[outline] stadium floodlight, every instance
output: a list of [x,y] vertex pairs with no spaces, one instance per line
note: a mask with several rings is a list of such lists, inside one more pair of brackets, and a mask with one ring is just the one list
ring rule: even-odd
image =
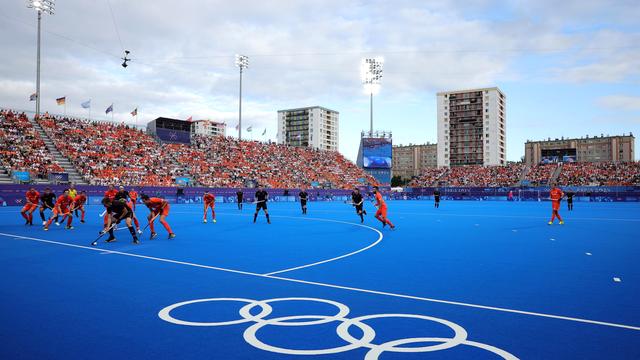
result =
[[239,68],[239,117],[238,132],[239,130],[238,137],[241,141],[242,127],[242,122],[241,124],[242,116],[242,75],[244,69],[248,68],[249,64],[249,60],[248,56],[236,54],[235,59],[235,63]]
[[380,56],[375,58],[366,58],[361,61],[361,77],[365,92],[370,95],[370,134],[373,134],[373,94],[379,92],[380,88],[380,82],[383,75],[383,66],[384,60]]
[[34,8],[37,12],[37,50],[36,93],[36,117],[39,117],[40,113],[40,60],[41,38],[41,21],[42,13],[54,15],[55,7],[55,0],[27,0],[27,8]]

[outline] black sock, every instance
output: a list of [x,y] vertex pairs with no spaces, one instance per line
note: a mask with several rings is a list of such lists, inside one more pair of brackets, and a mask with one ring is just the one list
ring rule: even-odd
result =
[[40,216],[42,220],[42,221],[46,221],[45,220],[44,212],[42,211],[40,212]]
[[257,217],[258,213],[256,212],[254,215],[253,221],[256,222]]
[[270,219],[269,214],[266,214],[267,221],[270,222]]
[[364,221],[364,218],[362,213],[359,214],[359,215],[361,219],[361,221]]
[[135,230],[133,226],[129,227],[128,228],[134,240],[138,239],[137,238],[137,236]]
[[109,232],[110,238],[114,238],[115,237],[114,235],[114,231],[112,226],[109,230]]

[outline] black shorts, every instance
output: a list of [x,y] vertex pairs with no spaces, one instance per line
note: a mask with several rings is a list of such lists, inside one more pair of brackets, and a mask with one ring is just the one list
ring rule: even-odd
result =
[[435,202],[440,202],[440,196],[437,196],[433,199],[435,199]]
[[301,206],[306,206],[307,202],[307,200],[300,200]]
[[[119,221],[123,221],[129,218],[133,218],[133,212],[129,212]],[[117,221],[121,216],[121,214],[111,214],[113,221]]]
[[261,209],[267,210],[267,203],[265,202],[261,202],[256,204],[256,212],[260,210]]
[[363,206],[362,204],[360,205],[355,205],[356,212],[359,213],[363,211]]

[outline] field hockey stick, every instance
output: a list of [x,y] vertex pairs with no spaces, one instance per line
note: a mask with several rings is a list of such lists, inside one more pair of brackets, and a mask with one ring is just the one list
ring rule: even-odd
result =
[[91,243],[91,246],[97,246],[98,242],[98,240],[116,226],[116,225],[114,222],[110,227],[99,232],[99,236]]
[[253,204],[258,204],[259,203],[266,202],[266,200],[261,200],[259,201],[255,201],[251,203]]
[[149,220],[147,225],[145,225],[145,227],[140,231],[144,232],[150,225],[160,214],[161,213],[158,213]]

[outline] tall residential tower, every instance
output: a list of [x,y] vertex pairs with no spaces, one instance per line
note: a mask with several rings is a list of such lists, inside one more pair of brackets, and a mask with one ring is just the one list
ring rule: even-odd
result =
[[278,131],[277,142],[280,144],[286,144],[291,146],[306,147],[323,150],[338,151],[339,141],[339,112],[318,106],[311,107],[283,110],[278,110]]
[[442,92],[437,93],[437,118],[438,130],[437,163],[439,167],[446,167],[466,165],[506,165],[506,97],[497,87],[487,88]]

